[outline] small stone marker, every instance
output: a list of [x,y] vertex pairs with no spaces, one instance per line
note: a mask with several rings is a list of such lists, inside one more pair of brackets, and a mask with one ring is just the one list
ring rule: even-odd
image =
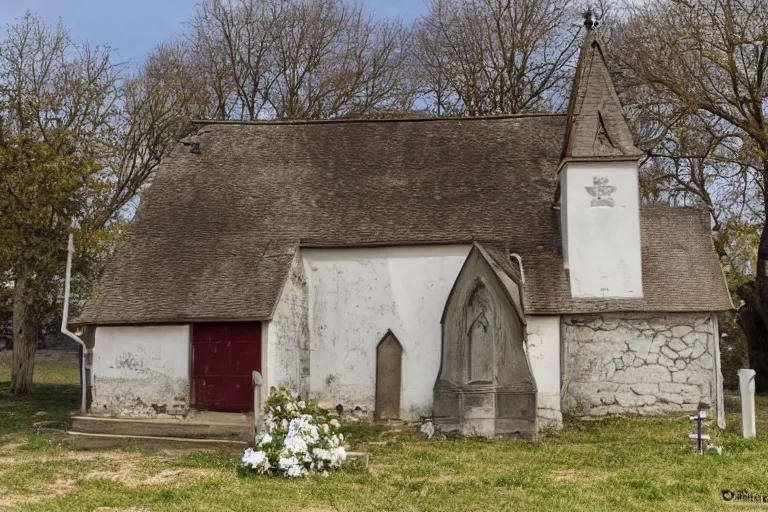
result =
[[756,436],[755,396],[755,371],[751,369],[742,369],[738,371],[740,387],[742,414],[742,429],[744,438],[751,438]]

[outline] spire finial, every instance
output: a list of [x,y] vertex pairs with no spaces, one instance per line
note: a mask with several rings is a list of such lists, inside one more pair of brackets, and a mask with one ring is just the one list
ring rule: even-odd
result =
[[598,19],[591,6],[590,5],[583,14],[584,20],[584,25],[588,31],[591,31],[599,26],[600,23]]

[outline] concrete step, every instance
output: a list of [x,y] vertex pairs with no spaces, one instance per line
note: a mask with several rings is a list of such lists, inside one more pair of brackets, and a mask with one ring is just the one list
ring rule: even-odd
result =
[[251,421],[235,416],[231,422],[213,422],[166,419],[154,419],[104,418],[89,416],[73,416],[72,421],[72,432],[83,433],[148,437],[157,437],[230,440],[252,442],[254,435],[253,425]]
[[242,453],[250,444],[246,442],[234,440],[204,439],[173,437],[108,434],[87,433],[72,431],[67,431],[66,436],[77,448],[92,449],[132,446],[153,446],[165,449],[189,451],[217,451],[238,454]]

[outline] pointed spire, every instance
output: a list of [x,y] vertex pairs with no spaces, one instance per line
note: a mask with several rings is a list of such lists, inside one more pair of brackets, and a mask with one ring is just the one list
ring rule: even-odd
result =
[[590,7],[584,14],[584,23],[587,33],[580,53],[568,108],[568,121],[565,144],[563,151],[563,159],[590,160],[611,159],[609,160],[624,159],[631,160],[638,159],[643,153],[634,146],[632,136],[607,67],[596,27],[600,24]]

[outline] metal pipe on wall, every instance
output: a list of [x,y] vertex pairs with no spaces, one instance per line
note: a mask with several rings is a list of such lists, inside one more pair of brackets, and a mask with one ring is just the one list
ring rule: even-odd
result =
[[68,252],[65,275],[65,283],[64,302],[61,329],[61,333],[76,341],[82,348],[81,362],[80,366],[81,372],[81,402],[80,413],[84,415],[87,413],[86,393],[87,389],[86,374],[86,362],[88,350],[85,343],[74,333],[68,330],[68,321],[69,305],[72,255],[74,250],[73,234],[70,233],[68,240]]

